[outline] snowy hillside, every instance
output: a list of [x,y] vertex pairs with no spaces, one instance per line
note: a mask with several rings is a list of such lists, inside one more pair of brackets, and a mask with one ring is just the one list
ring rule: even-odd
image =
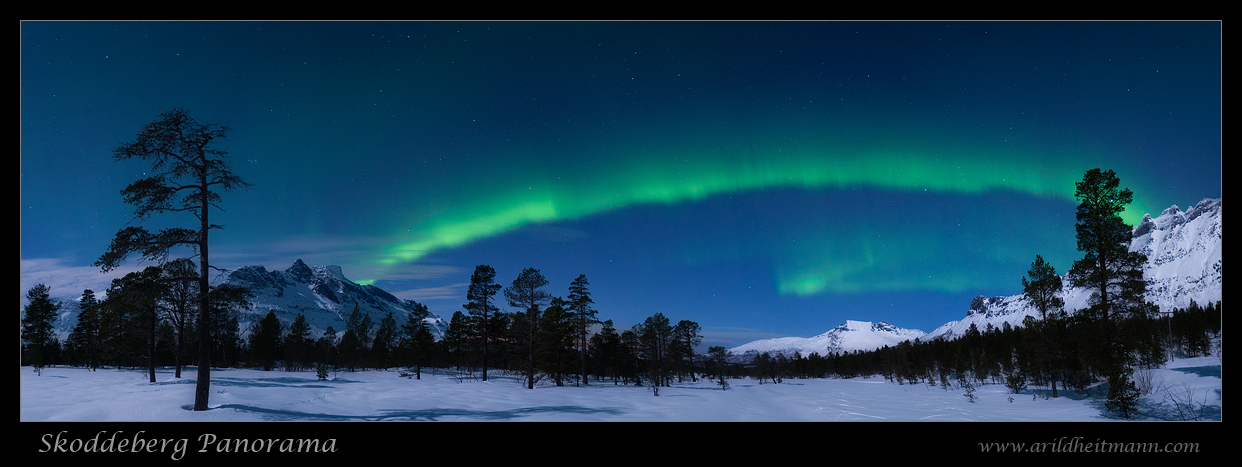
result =
[[[1148,257],[1143,276],[1148,282],[1147,299],[1164,309],[1187,307],[1192,300],[1200,304],[1222,301],[1221,269],[1221,198],[1203,200],[1185,213],[1176,205],[1165,210],[1154,219],[1147,214],[1134,230],[1130,250],[1143,252]],[[972,300],[964,319],[949,322],[926,334],[916,331],[908,331],[909,337],[898,338],[896,333],[856,331],[871,323],[851,321],[831,331],[812,338],[789,337],[759,340],[732,349],[734,353],[756,355],[764,351],[791,355],[796,350],[807,356],[812,350],[823,353],[834,344],[841,350],[868,350],[918,337],[923,339],[946,338],[963,335],[972,324],[983,331],[989,324],[999,329],[1006,323],[1014,327],[1020,326],[1026,316],[1038,316],[1038,311],[1019,293],[1011,296],[984,297],[979,296]],[[1090,291],[1073,287],[1066,279],[1062,297],[1069,312],[1087,307]]]
[[[1221,198],[1202,200],[1188,212],[1183,212],[1175,204],[1153,219],[1148,213],[1134,230],[1130,250],[1144,253],[1148,258],[1144,271],[1144,278],[1148,281],[1147,299],[1163,309],[1187,307],[1192,300],[1200,304],[1222,301],[1221,270]],[[1012,296],[986,298],[980,295],[974,299],[964,319],[947,323],[929,333],[927,338],[949,338],[962,335],[973,324],[982,330],[990,324],[998,328],[1007,322],[1012,326],[1019,326],[1027,315],[1038,316],[1036,311],[1020,293]],[[1070,312],[1087,307],[1091,292],[1074,286],[1065,280],[1063,297],[1066,310]]]
[[857,350],[868,351],[888,345],[895,345],[903,341],[919,338],[927,334],[920,330],[903,329],[884,322],[875,323],[852,320],[818,336],[808,338],[790,337],[759,340],[730,349],[738,360],[751,361],[754,356],[764,352],[793,356],[796,351],[803,356],[807,356],[814,352],[824,355],[836,352],[845,353]]

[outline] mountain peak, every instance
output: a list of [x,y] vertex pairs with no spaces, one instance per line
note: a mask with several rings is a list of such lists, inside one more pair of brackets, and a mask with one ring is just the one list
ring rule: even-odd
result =
[[300,282],[310,282],[314,276],[312,269],[301,259],[297,259],[292,266],[291,266],[285,271]]
[[[228,277],[227,284],[249,288],[256,295],[252,300],[253,308],[241,317],[241,321],[258,321],[271,310],[286,327],[299,314],[303,314],[315,333],[321,332],[329,326],[344,330],[344,321],[356,306],[360,312],[369,314],[377,321],[389,313],[401,324],[413,309],[414,301],[402,300],[377,287],[359,285],[346,278],[338,265],[307,265],[302,259],[298,259],[285,271],[268,271],[261,266],[251,266],[240,268]],[[438,317],[428,318],[434,333],[442,333],[445,326]]]
[[791,337],[759,340],[729,350],[744,360],[765,352],[790,356],[797,352],[805,356],[815,352],[824,355],[836,352],[845,353],[857,350],[865,351],[872,350],[888,345],[895,345],[904,341],[917,339],[925,335],[924,331],[900,328],[883,321],[873,323],[868,321],[848,320],[830,331],[814,337],[807,338]]

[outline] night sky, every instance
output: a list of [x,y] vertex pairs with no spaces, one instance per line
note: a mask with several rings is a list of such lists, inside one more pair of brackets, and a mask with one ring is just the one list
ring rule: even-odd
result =
[[[426,304],[444,319],[462,307],[473,266],[489,263],[506,286],[526,267],[539,268],[551,283],[546,290],[562,297],[578,274],[586,274],[600,317],[628,327],[659,311],[674,321],[691,319],[703,326],[704,345],[738,345],[757,338],[818,335],[852,318],[926,330],[962,318],[975,295],[1012,295],[1037,253],[1064,273],[1079,256],[1074,243],[1074,184],[1091,168],[1114,169],[1136,200],[1124,217],[1130,224],[1175,204],[1184,210],[1206,197],[1221,197],[1221,23],[1204,22],[22,22],[20,36],[21,293],[43,281],[57,297],[104,290],[111,277],[90,266],[133,216],[118,192],[151,168],[141,161],[113,162],[110,152],[167,109],[185,107],[198,122],[230,125],[233,131],[217,147],[230,152],[233,170],[255,186],[227,194],[213,218],[212,259],[224,269],[255,264],[282,271],[296,261],[340,265],[347,277]],[[142,226],[193,225],[190,216],[163,215]],[[132,258],[122,272],[147,265]]]

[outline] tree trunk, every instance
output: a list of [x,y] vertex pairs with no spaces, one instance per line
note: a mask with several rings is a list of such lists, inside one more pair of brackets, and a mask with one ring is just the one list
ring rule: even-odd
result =
[[[209,286],[208,231],[210,224],[208,223],[209,205],[207,190],[208,184],[205,166],[200,179],[201,186],[200,225],[199,239],[200,265],[199,288],[200,295],[199,308],[199,336],[200,340],[194,408],[195,411],[203,411],[208,409],[208,402],[210,391],[211,339],[209,298]],[[200,152],[199,160],[206,164],[205,157]]]

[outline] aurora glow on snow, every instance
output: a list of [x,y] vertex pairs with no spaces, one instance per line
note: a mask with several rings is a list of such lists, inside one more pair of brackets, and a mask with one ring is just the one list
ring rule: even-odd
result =
[[253,190],[225,194],[212,252],[224,268],[255,264],[282,270],[296,260],[342,266],[346,276],[425,303],[446,319],[465,302],[464,284],[476,264],[492,264],[505,284],[525,266],[543,269],[557,295],[579,274],[587,274],[602,318],[633,324],[656,312],[701,323],[717,344],[778,335],[816,335],[852,318],[927,329],[964,315],[971,296],[1018,293],[1019,279],[1039,253],[1063,273],[1078,256],[1073,240],[1074,184],[1092,167],[1112,168],[1136,197],[1124,219],[1136,224],[1143,215],[1221,195],[1220,23],[886,22],[278,22],[23,22],[22,27],[22,284],[77,273],[60,294],[73,295],[86,268],[130,218],[117,192],[147,168],[111,162],[108,151],[168,107],[183,106],[201,121],[233,126],[223,146]]

